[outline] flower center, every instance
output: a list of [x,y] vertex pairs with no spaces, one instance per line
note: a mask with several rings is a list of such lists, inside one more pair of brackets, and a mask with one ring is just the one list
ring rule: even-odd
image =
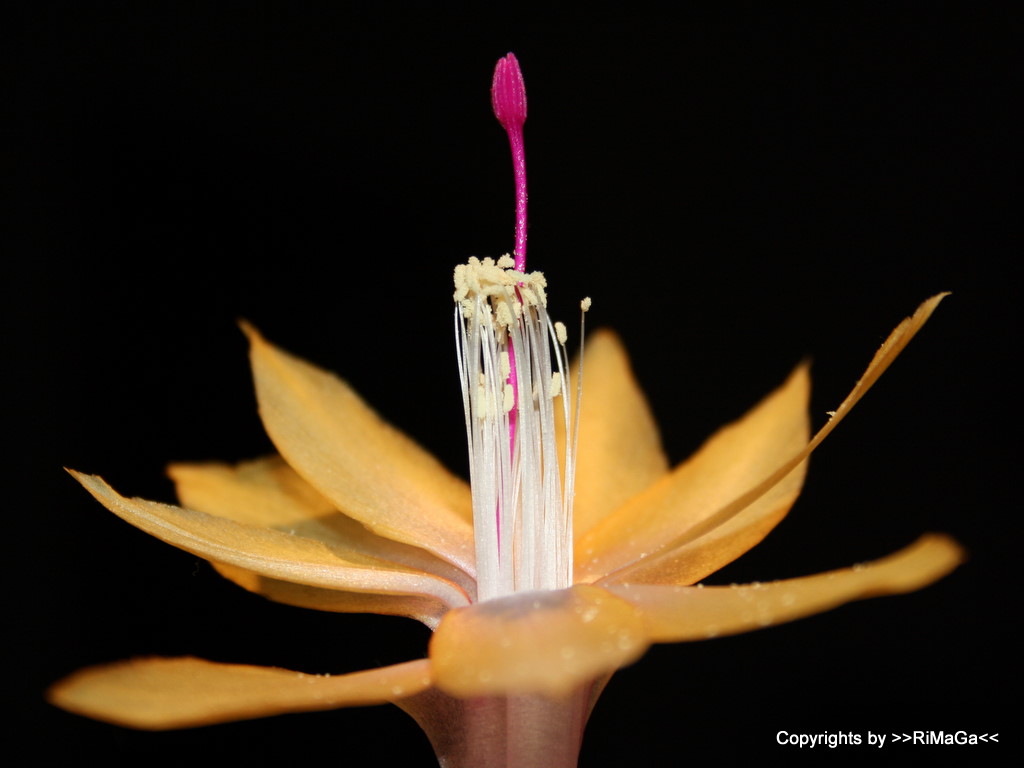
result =
[[563,589],[572,584],[572,492],[577,421],[564,394],[567,366],[565,326],[550,321],[546,309],[545,280],[542,274],[518,272],[510,255],[497,260],[472,258],[455,268],[456,338],[469,450],[479,597],[481,601],[522,591]]

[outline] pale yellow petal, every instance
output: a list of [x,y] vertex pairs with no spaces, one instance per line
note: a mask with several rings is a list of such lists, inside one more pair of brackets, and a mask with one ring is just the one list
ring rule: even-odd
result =
[[962,562],[964,554],[958,544],[946,535],[926,535],[906,548],[878,561],[818,575],[760,584],[712,587],[682,587],[643,585],[620,585],[609,587],[609,591],[628,601],[643,613],[652,642],[674,642],[704,639],[754,630],[826,611],[848,602],[877,596],[905,593],[919,589],[941,578]]
[[321,521],[337,513],[337,508],[297,474],[278,455],[242,462],[235,465],[220,462],[198,463],[177,463],[167,466],[167,474],[173,480],[181,503],[187,507],[255,526],[286,530],[303,526],[313,535],[304,534],[311,538],[334,538],[334,532]]
[[246,328],[251,344],[251,359],[260,411],[266,430],[289,465],[345,514],[357,520],[381,536],[424,548],[472,575],[474,571],[471,500],[468,486],[449,472],[428,453],[375,414],[344,381],[270,345],[254,329]]
[[[807,406],[810,385],[807,367],[801,364],[784,384],[738,421],[719,430],[689,459],[681,464],[662,480],[626,503],[576,543],[577,580],[593,581],[652,554],[718,512],[769,475],[806,445],[809,437]],[[751,519],[780,518],[777,505],[753,507],[749,512]],[[805,468],[801,467],[787,480],[793,500],[802,483]]]
[[148,730],[185,728],[287,713],[379,704],[398,700],[425,691],[430,685],[429,661],[421,660],[367,671],[335,676],[305,674],[282,669],[217,663],[191,657],[174,658],[143,658],[83,669],[54,685],[47,694],[50,702],[68,711],[123,726]]
[[238,522],[269,528],[324,542],[338,551],[357,556],[367,556],[399,566],[429,573],[457,584],[472,597],[475,593],[475,582],[465,572],[421,549],[376,535],[357,522],[337,511],[333,504],[314,489],[280,458],[275,456],[241,463],[233,466],[221,463],[175,464],[168,467],[168,473],[175,483],[179,498],[184,506]]
[[638,658],[649,644],[640,615],[631,605],[600,588],[579,584],[567,590],[522,593],[446,613],[430,642],[430,654],[437,687],[456,697],[534,693],[561,696]]
[[468,604],[468,598],[457,586],[429,574],[389,567],[369,557],[357,557],[349,552],[339,552],[323,542],[232,521],[195,511],[136,498],[128,499],[120,496],[99,477],[70,471],[72,475],[98,500],[111,511],[142,530],[170,544],[209,560],[228,564],[275,579],[331,589],[427,596],[437,599],[452,607]]
[[419,595],[386,594],[344,591],[295,583],[267,577],[238,567],[214,562],[213,567],[223,576],[243,588],[273,601],[299,607],[331,612],[352,613],[369,613],[407,617],[420,621],[430,628],[435,629],[441,618],[449,608],[438,599]]
[[760,543],[785,516],[798,498],[806,472],[806,460],[767,491],[742,509],[739,513],[691,540],[665,551],[661,555],[643,559],[594,582],[602,587],[627,582],[636,584],[691,585],[719,570]]
[[[576,457],[576,472],[574,506],[574,530],[578,537],[590,530],[606,516],[665,475],[669,465],[662,449],[657,426],[645,397],[633,375],[626,352],[618,336],[609,330],[601,330],[587,338],[584,356],[584,391],[581,403],[579,436]],[[575,398],[577,366],[575,362],[571,369],[571,383],[568,394]]]
[[[617,571],[607,568],[601,583],[620,583],[624,581],[651,583],[689,583],[723,566],[758,542],[784,514],[799,488],[806,458],[824,440],[888,367],[925,323],[939,303],[947,294],[939,294],[929,299],[895,328],[874,356],[863,375],[826,424],[803,449],[797,452],[761,481],[747,488],[733,488],[734,498],[703,519],[678,528],[678,532]],[[589,567],[586,574],[593,580],[601,575],[597,568]],[[688,556],[698,564],[695,568],[688,565]],[[630,555],[636,555],[636,548],[629,548]],[[605,546],[614,545],[613,541],[605,541]],[[609,564],[621,558],[610,558]],[[793,478],[799,473],[799,483]]]

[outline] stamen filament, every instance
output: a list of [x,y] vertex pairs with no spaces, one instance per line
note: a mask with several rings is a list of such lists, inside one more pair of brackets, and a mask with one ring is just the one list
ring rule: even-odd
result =
[[[565,383],[568,375],[564,328],[551,322],[545,309],[544,278],[540,273],[525,274],[512,269],[513,260],[506,256],[499,260],[473,258],[456,269],[456,338],[471,466],[470,470],[477,555],[478,599],[484,600],[521,591],[563,589],[572,584],[572,499],[571,494],[576,438],[575,419],[571,418]],[[512,408],[505,398],[508,370],[507,361],[514,353],[520,361],[515,377],[521,396],[517,406],[520,429],[512,451],[505,449]],[[556,425],[556,406],[566,426],[564,453],[561,457]]]

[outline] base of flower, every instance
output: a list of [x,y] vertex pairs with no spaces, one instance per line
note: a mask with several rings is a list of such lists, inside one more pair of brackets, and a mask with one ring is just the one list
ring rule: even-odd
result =
[[595,703],[608,677],[583,686],[564,698],[551,698],[540,695],[519,695],[457,699],[434,689],[397,703],[414,718],[428,736],[442,768],[576,768],[584,729]]

